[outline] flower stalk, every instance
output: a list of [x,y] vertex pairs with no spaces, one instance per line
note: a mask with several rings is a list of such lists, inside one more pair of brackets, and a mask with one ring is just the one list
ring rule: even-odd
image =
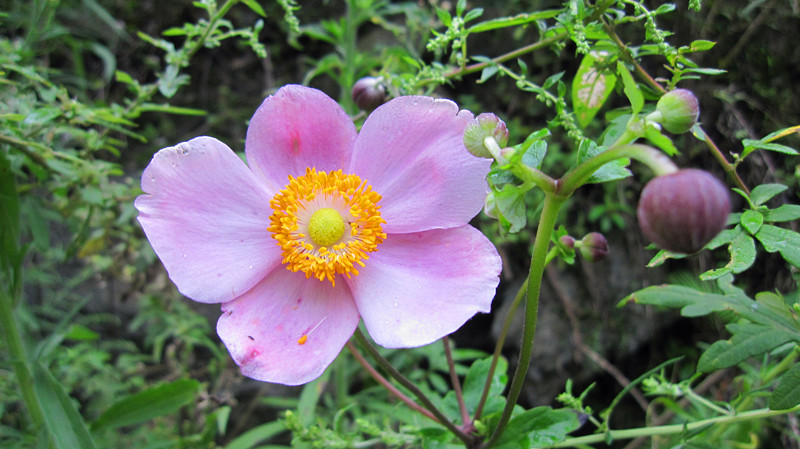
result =
[[538,310],[542,280],[547,260],[548,250],[558,214],[567,197],[562,197],[546,192],[541,215],[535,238],[526,291],[525,316],[520,354],[516,370],[512,380],[506,404],[498,424],[490,438],[483,447],[490,447],[497,442],[508,424],[524,383],[532,356],[534,342],[538,317]]

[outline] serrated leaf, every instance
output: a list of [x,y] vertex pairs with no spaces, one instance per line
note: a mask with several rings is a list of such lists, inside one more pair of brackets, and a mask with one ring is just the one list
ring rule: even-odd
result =
[[772,394],[769,399],[769,408],[773,410],[786,410],[800,404],[800,364],[796,364],[781,376],[780,382]]
[[754,356],[758,356],[794,339],[797,335],[781,330],[758,324],[746,323],[742,324],[731,324],[726,327],[733,334],[729,340],[723,340],[713,343],[701,356],[698,362],[698,371],[707,372],[734,366]]
[[644,104],[644,98],[642,93],[629,71],[621,61],[617,61],[617,73],[623,82],[624,92],[630,102],[632,109],[632,114],[635,115],[641,111]]
[[790,204],[784,204],[776,208],[768,211],[764,219],[768,222],[781,222],[792,221],[800,218],[800,205]]
[[787,185],[779,184],[762,184],[755,187],[750,193],[749,197],[754,206],[762,205],[777,195],[788,189]]
[[617,78],[613,71],[600,66],[610,57],[610,52],[602,50],[593,50],[585,55],[573,80],[572,89],[572,102],[575,115],[581,127],[586,127],[593,119],[613,90],[616,83]]
[[92,429],[96,431],[101,429],[114,428],[142,423],[157,417],[166,415],[176,412],[182,407],[195,401],[200,385],[198,381],[191,379],[183,379],[157,386],[128,396],[118,401],[106,410],[97,420],[92,423]]
[[36,396],[44,415],[44,423],[57,449],[92,449],[96,447],[84,421],[71,397],[65,392],[62,386],[42,364],[37,362],[32,365],[32,374]]
[[748,233],[740,233],[733,239],[728,247],[728,251],[730,255],[730,261],[722,268],[710,270],[700,275],[700,280],[708,280],[717,279],[726,274],[733,273],[740,273],[748,269],[755,261],[757,253],[754,240]]
[[[726,276],[718,281],[718,286],[724,293],[713,293],[696,290],[688,287],[675,285],[667,285],[648,287],[631,294],[619,304],[623,305],[630,302],[680,309],[683,311],[690,307],[692,312],[704,310],[708,313],[716,311],[723,311],[730,312],[753,323],[765,326],[771,329],[778,329],[792,334],[794,340],[800,341],[800,324],[791,313],[787,314],[785,310],[777,310],[773,307],[753,300],[746,295],[744,291],[731,284],[732,276]],[[693,316],[699,316],[694,312]]]
[[764,248],[770,253],[779,252],[787,262],[796,267],[800,267],[800,234],[790,230],[771,225],[766,224],[761,227],[759,231],[755,236],[761,243]]
[[[472,363],[466,376],[463,385],[463,395],[465,404],[470,414],[474,413],[480,400],[491,365],[492,357],[487,357],[476,361]],[[483,413],[486,415],[502,409],[504,402],[501,396],[508,380],[507,371],[507,363],[505,359],[500,357],[494,372],[492,378],[486,404]]]
[[512,418],[509,422],[506,430],[498,441],[496,447],[502,448],[523,447],[540,447],[549,446],[564,440],[569,432],[576,430],[580,425],[575,411],[564,409],[553,409],[547,406],[541,406],[526,411]]
[[752,235],[754,235],[757,233],[764,221],[764,216],[760,213],[754,210],[747,210],[742,213],[740,220],[741,225],[746,231]]

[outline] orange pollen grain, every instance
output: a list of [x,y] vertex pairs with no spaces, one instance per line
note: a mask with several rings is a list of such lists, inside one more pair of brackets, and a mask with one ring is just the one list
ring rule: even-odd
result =
[[[289,183],[269,201],[273,212],[267,229],[282,249],[283,263],[289,271],[303,271],[308,279],[313,277],[322,281],[327,279],[335,286],[335,276],[342,273],[349,278],[358,274],[358,267],[365,266],[364,262],[386,238],[381,226],[386,222],[381,217],[378,203],[382,197],[356,175],[346,175],[342,171],[326,172],[308,168],[305,175],[297,177],[289,176]],[[338,211],[345,222],[345,230],[341,238],[327,247],[318,245],[308,234],[308,224],[313,213],[322,208],[332,208]]]

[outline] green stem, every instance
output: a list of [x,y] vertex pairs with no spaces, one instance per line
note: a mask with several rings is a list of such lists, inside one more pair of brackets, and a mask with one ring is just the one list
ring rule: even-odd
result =
[[664,153],[652,147],[640,144],[630,144],[611,148],[590,158],[567,172],[562,178],[558,187],[558,195],[568,197],[578,188],[585,183],[588,178],[606,163],[623,158],[633,158],[643,163],[653,170],[657,176],[675,172],[679,169]]
[[[516,316],[516,310],[527,290],[523,287],[519,288],[505,316],[503,326],[497,340],[492,359],[480,400],[477,406],[474,419],[479,420],[491,387],[492,381],[498,360],[501,355],[505,340],[514,317]],[[546,267],[558,254],[558,246],[553,246],[548,253],[545,262]],[[527,277],[523,284],[527,285]]]
[[37,429],[40,429],[44,421],[44,413],[34,391],[32,375],[27,360],[27,356],[16,320],[14,318],[13,299],[4,289],[0,289],[0,326],[5,344],[9,352],[19,386],[29,414],[33,423]]
[[537,321],[540,292],[551,237],[558,214],[566,199],[550,193],[546,193],[534,243],[527,285],[525,315],[519,360],[511,384],[506,404],[501,417],[491,437],[483,447],[490,447],[497,442],[508,424],[524,383],[532,356]]
[[359,343],[370,356],[399,383],[417,397],[424,407],[430,411],[443,426],[464,442],[467,447],[471,447],[474,442],[474,437],[465,433],[449,420],[430,400],[425,393],[387,361],[367,339],[358,327],[354,334]]
[[612,430],[602,433],[568,439],[547,447],[556,448],[565,448],[604,442],[644,437],[685,433],[716,424],[726,424],[757,419],[762,419],[796,412],[800,410],[800,406],[796,406],[790,409],[782,410],[758,409],[731,415],[721,416],[688,423],[620,430]]

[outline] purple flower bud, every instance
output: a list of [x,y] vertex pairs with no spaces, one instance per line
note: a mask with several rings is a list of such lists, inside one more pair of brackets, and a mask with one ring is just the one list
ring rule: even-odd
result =
[[385,102],[387,94],[385,86],[381,82],[379,78],[371,77],[365,77],[358,80],[354,85],[351,92],[352,98],[355,104],[361,109],[366,111],[370,111],[376,108]]
[[564,235],[559,238],[560,243],[569,249],[574,249],[575,245],[575,238],[572,237],[568,235]]
[[602,233],[592,232],[583,237],[577,246],[582,256],[589,262],[596,262],[605,259],[608,253],[608,244],[606,239]]
[[656,110],[662,115],[659,121],[666,130],[674,134],[681,134],[690,130],[698,120],[699,116],[699,104],[697,99],[693,93],[686,89],[675,89],[668,92],[661,97],[657,103]]
[[700,250],[724,228],[731,209],[728,188],[708,172],[697,169],[683,169],[677,172],[652,179],[643,189],[637,209],[637,215],[640,226],[645,236],[661,248],[674,252],[690,254]]
[[476,117],[468,124],[463,137],[463,142],[468,151],[475,156],[485,158],[492,158],[492,154],[486,148],[484,144],[484,139],[490,136],[494,137],[498,145],[502,148],[507,144],[509,136],[508,130],[504,122],[498,118],[495,114],[489,113],[482,113]]

